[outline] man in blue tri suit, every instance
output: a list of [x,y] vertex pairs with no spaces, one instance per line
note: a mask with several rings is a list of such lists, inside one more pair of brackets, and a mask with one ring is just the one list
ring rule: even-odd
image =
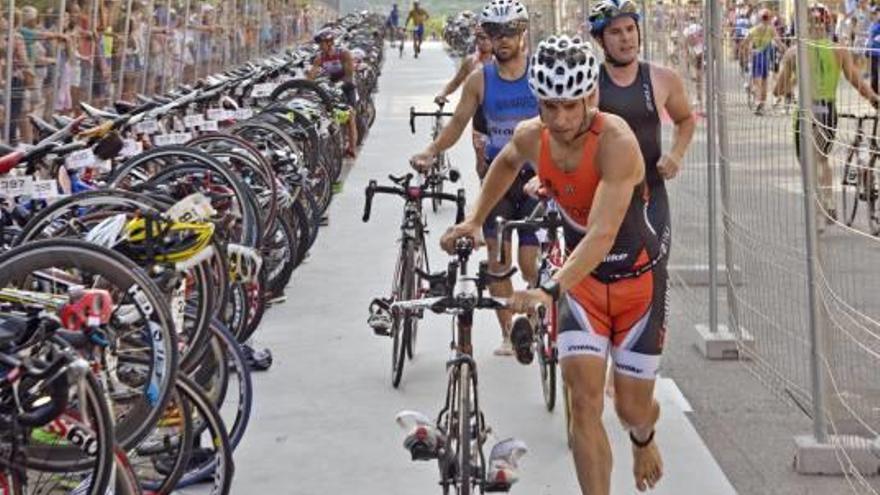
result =
[[[386,27],[389,32],[392,47],[394,46],[394,42],[398,35],[399,27],[399,23],[400,15],[397,3],[394,3],[391,11],[386,21]],[[401,39],[401,43],[403,42]]]
[[[458,140],[478,109],[483,109],[489,140],[486,150],[487,162],[491,163],[511,138],[517,123],[538,116],[538,103],[528,86],[528,59],[524,44],[524,35],[529,19],[526,7],[517,0],[493,0],[482,11],[480,22],[483,30],[492,40],[495,62],[473,71],[465,81],[460,100],[452,117],[437,139],[422,152],[412,157],[411,164],[418,171],[427,171],[435,155],[452,147]],[[532,166],[527,165],[489,216],[483,230],[489,253],[490,269],[497,273],[507,268],[497,263],[498,249],[505,249],[505,259],[510,261],[510,243],[499,246],[495,237],[495,220],[498,216],[511,220],[523,219],[531,213],[538,202],[524,193],[523,186],[535,173]],[[536,263],[538,251],[538,240],[533,231],[520,230],[518,234],[519,248],[518,264],[525,280],[533,284],[537,277]],[[513,355],[513,350],[510,341],[511,315],[509,311],[498,311],[498,317],[502,330],[502,345],[495,351],[496,355]],[[513,291],[512,283],[508,280],[491,285],[490,292],[497,297],[509,297]]]

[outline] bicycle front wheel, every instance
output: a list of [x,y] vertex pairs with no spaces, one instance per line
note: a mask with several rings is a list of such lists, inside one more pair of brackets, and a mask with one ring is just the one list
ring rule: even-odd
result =
[[[392,384],[394,388],[398,387],[401,381],[404,367],[411,329],[407,321],[409,317],[407,312],[394,316],[391,330],[393,343],[392,362]],[[413,246],[411,241],[405,240],[401,248],[392,293],[396,300],[407,300],[408,287],[412,287],[409,280],[413,275]]]
[[545,317],[539,324],[536,334],[536,343],[542,387],[542,390],[546,408],[550,412],[554,411],[556,398],[556,380],[557,376],[556,355],[551,332],[555,321],[555,308],[551,308]]
[[459,366],[458,401],[458,415],[457,419],[458,431],[457,471],[458,485],[458,495],[469,495],[473,493],[472,474],[472,442],[476,440],[472,438],[471,417],[471,373],[469,363],[464,362]]

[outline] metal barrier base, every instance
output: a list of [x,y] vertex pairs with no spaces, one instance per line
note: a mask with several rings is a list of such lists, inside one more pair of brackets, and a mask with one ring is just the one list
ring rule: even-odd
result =
[[741,359],[743,354],[749,353],[740,350],[746,347],[745,351],[754,350],[754,338],[747,330],[740,328],[741,336],[730,331],[727,325],[720,324],[717,332],[712,332],[707,324],[697,324],[695,327],[699,336],[699,340],[697,346],[704,358],[712,360],[736,360]]
[[[704,264],[682,265],[670,264],[668,268],[671,283],[684,283],[690,286],[709,286],[709,265]],[[731,274],[731,281],[735,286],[739,286],[743,285],[743,280],[742,273],[739,267],[735,266]],[[717,286],[725,286],[727,283],[727,270],[725,265],[718,265],[718,275]]]
[[[880,470],[880,439],[874,440],[859,436],[849,435],[829,435],[827,443],[819,444],[813,435],[795,436],[796,449],[795,458],[795,469],[799,474],[816,475],[844,475],[844,469],[855,469],[863,475],[877,475]],[[842,462],[840,450],[844,450],[852,465]]]

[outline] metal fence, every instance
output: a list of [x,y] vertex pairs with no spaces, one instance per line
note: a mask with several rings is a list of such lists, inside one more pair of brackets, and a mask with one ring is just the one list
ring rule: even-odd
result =
[[[798,472],[845,474],[853,493],[878,493],[880,482],[867,476],[878,472],[880,449],[880,263],[880,213],[869,219],[869,205],[879,194],[877,114],[868,101],[873,52],[864,50],[870,24],[880,19],[863,12],[844,12],[853,2],[826,2],[833,16],[824,24],[814,21],[806,2],[782,1],[751,2],[753,10],[738,16],[733,0],[713,2],[667,0],[661,3],[643,0],[643,53],[646,59],[674,68],[684,78],[699,124],[683,173],[668,184],[674,231],[670,270],[673,286],[672,311],[678,319],[702,326],[709,337],[730,337],[733,353],[773,392],[813,419],[814,429],[798,442]],[[589,2],[533,2],[528,5],[546,21],[532,26],[533,45],[548,30],[584,34]],[[763,58],[752,60],[765,46],[759,30],[744,48],[737,32],[737,17],[748,17],[752,27],[760,23],[759,9],[768,8],[776,53],[768,56],[766,96],[753,75],[763,76]],[[801,128],[810,128],[799,161],[794,128],[799,120]],[[809,446],[834,446],[824,458]],[[880,51],[873,63],[880,68]]]
[[153,94],[161,93],[178,85],[291,45],[303,39],[316,27],[335,17],[335,2],[299,0],[8,0],[0,15],[0,77],[2,93],[0,100],[0,138],[7,143],[31,142],[31,131],[27,114],[49,119],[54,114],[72,114],[77,112],[80,102],[88,102],[100,107],[117,99],[134,100],[137,93]]

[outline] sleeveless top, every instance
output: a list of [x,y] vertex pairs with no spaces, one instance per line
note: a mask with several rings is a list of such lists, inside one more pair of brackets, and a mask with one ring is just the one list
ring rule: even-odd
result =
[[[552,159],[550,148],[550,135],[547,129],[542,130],[537,174],[542,184],[557,204],[563,223],[566,248],[569,253],[575,248],[585,234],[592,205],[600,180],[600,172],[595,162],[596,155],[605,121],[605,115],[599,111],[593,119],[585,141],[581,159],[576,169],[567,172],[558,167]],[[634,189],[629,207],[617,234],[613,247],[604,260],[594,269],[592,276],[605,283],[611,283],[618,280],[636,277],[651,270],[662,258],[662,247],[657,234],[648,222],[646,208],[647,189],[643,184]]]
[[[483,134],[488,134],[486,119],[482,109],[482,104],[477,109],[472,120],[472,127],[474,131]],[[488,64],[494,64],[494,57],[490,57],[485,63],[481,61],[479,53],[476,53],[472,55],[476,71],[476,66],[478,63],[481,68]]]
[[508,81],[501,78],[496,64],[487,64],[483,66],[484,84],[484,94],[481,106],[486,123],[489,140],[486,150],[487,159],[491,162],[500,152],[503,147],[509,142],[518,123],[538,115],[538,104],[528,85],[528,66],[520,78],[514,81]]
[[811,40],[807,46],[810,73],[813,81],[812,85],[813,101],[827,101],[832,102],[836,100],[838,86],[841,74],[841,67],[834,50],[834,43],[829,39]]
[[613,82],[604,65],[600,68],[599,95],[599,109],[603,112],[615,114],[626,121],[636,136],[646,166],[646,181],[651,189],[657,186],[663,186],[664,182],[656,167],[661,155],[661,127],[659,114],[654,99],[654,94],[650,76],[650,65],[643,62],[639,65],[638,75],[629,87],[620,87]]
[[320,54],[316,63],[322,67],[322,71],[330,78],[332,82],[337,82],[343,79],[345,75],[345,70],[343,60],[344,49],[336,49],[333,54],[326,56]]

